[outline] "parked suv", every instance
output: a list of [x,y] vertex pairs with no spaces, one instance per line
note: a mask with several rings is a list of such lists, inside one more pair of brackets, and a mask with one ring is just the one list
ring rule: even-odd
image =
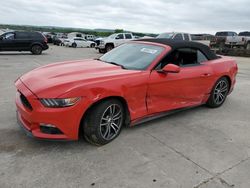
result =
[[133,37],[132,33],[116,33],[114,34],[113,34],[106,38],[100,41],[100,43],[97,47],[96,45],[96,49],[98,49],[100,53],[104,53],[107,52],[120,45],[134,39],[134,35]]
[[45,36],[38,32],[29,32],[19,31],[15,31],[13,32],[9,32],[5,33],[0,36],[0,51],[31,51],[33,55],[34,54],[37,55],[41,54],[43,50],[45,50],[49,48],[47,44],[47,40]]
[[162,38],[176,40],[190,41],[192,40],[191,35],[187,33],[175,32],[166,32],[168,33],[163,33],[157,36],[156,38]]
[[215,37],[211,39],[210,43],[210,47],[213,48],[218,48],[222,49],[225,45],[226,38],[229,36],[237,36],[237,33],[232,31],[220,31],[222,32],[217,32],[215,35]]

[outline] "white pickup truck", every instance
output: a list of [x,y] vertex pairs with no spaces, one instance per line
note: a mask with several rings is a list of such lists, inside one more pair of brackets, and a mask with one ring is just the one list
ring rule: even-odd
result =
[[244,32],[240,32],[238,36],[229,36],[226,38],[225,45],[227,47],[233,48],[234,47],[242,47],[248,50],[250,50],[250,32],[246,32],[248,31]]
[[113,34],[108,37],[101,40],[100,41],[99,45],[95,47],[100,53],[104,53],[109,51],[116,47],[129,41],[134,39],[134,35],[133,37],[132,33],[117,33]]

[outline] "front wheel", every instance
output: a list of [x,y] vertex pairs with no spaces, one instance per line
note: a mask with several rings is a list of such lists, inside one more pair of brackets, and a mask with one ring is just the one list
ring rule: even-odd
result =
[[72,45],[73,48],[76,48],[77,46],[76,42],[75,44],[74,42]]
[[95,46],[95,44],[93,43],[89,46],[92,48],[96,47]]
[[249,50],[250,50],[250,42],[248,42],[246,46],[246,49]]
[[108,143],[115,139],[120,133],[125,118],[124,117],[124,109],[122,104],[119,100],[113,99],[109,100],[107,100],[100,103],[95,106],[90,110],[86,116],[83,126],[84,136],[86,140],[92,144],[97,145],[103,145]]
[[230,89],[228,80],[224,77],[223,77],[218,80],[213,88],[213,89],[207,102],[207,106],[212,107],[210,108],[215,108],[221,106],[224,102],[225,101],[227,96]]
[[111,51],[114,47],[112,44],[107,44],[105,49],[106,49],[107,52]]
[[99,49],[99,53],[105,53],[106,52],[105,49]]

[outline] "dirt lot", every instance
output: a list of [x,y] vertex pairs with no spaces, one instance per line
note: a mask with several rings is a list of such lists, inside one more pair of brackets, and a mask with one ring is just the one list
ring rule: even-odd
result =
[[236,87],[223,106],[217,109],[210,109],[203,106],[146,123],[133,128],[125,128],[117,139],[111,143],[102,147],[91,146],[84,141],[74,142],[56,142],[40,141],[29,138],[20,130],[16,122],[14,101],[15,93],[14,81],[20,75],[39,66],[60,61],[78,59],[99,57],[99,54],[93,49],[73,49],[62,47],[52,46],[43,55],[35,56],[25,53],[0,53],[0,87],[1,91],[0,98],[0,188],[17,187],[49,187],[81,187],[116,188],[120,187],[143,188],[153,188],[157,187],[172,188],[190,188],[194,187],[205,188],[226,188],[230,187],[249,188],[250,184],[250,58],[236,58],[239,66],[239,72]]

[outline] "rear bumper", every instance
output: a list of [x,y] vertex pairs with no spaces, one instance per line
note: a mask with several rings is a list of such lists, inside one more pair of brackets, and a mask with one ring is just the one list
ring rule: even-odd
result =
[[49,49],[49,46],[46,44],[43,45],[43,50],[45,50]]

